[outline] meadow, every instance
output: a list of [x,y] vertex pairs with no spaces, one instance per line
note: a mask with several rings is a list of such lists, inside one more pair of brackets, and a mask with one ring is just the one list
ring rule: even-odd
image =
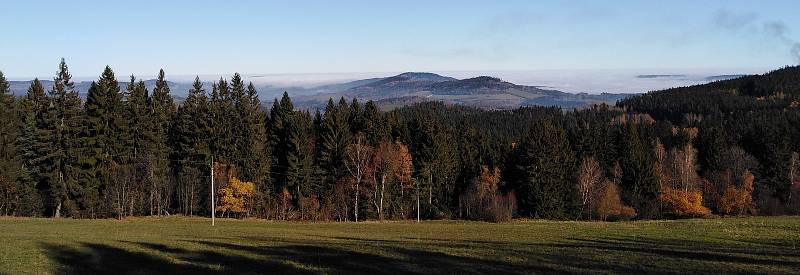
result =
[[324,223],[218,219],[213,228],[207,218],[165,217],[96,220],[18,218],[0,218],[0,274],[202,274],[223,272],[230,274],[301,274],[314,273],[354,274],[443,273],[451,274],[610,273],[800,273],[800,217],[753,217],[656,221],[596,222],[521,220],[501,224],[461,221]]

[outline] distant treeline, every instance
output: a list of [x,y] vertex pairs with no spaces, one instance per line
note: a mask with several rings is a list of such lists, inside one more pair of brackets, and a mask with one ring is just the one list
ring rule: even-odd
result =
[[244,83],[239,73],[206,87],[197,78],[181,105],[174,102],[162,70],[151,92],[142,81],[131,76],[129,84],[120,86],[109,67],[92,83],[85,100],[78,96],[66,64],[62,59],[51,88],[34,79],[25,97],[11,96],[6,78],[0,72],[0,215],[91,218],[155,215],[210,215],[213,173],[216,213],[220,216],[318,220],[421,219],[461,218],[500,221],[516,217],[606,220],[699,217],[715,215],[792,214],[800,213],[800,165],[797,152],[800,148],[800,68],[790,67],[766,74],[650,93],[626,99],[615,106],[602,105],[566,111],[555,107],[530,107],[507,111],[489,110],[427,102],[383,112],[373,103],[330,99],[323,111],[296,110],[287,93],[265,110],[253,85]]

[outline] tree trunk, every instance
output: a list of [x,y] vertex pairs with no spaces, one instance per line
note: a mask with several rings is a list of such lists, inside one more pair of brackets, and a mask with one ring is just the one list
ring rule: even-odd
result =
[[383,175],[381,181],[380,200],[379,215],[379,219],[382,221],[384,217],[383,214],[383,204],[385,193],[384,193],[386,177],[387,176]]
[[55,212],[54,213],[54,217],[56,218],[60,218],[61,216],[61,212],[62,202],[59,200],[56,206]]
[[355,222],[358,222],[358,211],[359,193],[359,186],[360,180],[359,178],[356,182],[355,199],[354,210]]

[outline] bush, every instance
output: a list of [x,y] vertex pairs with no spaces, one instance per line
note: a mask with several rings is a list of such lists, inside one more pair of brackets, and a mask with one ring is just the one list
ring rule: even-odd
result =
[[711,211],[703,205],[703,198],[702,193],[698,190],[685,190],[668,187],[664,187],[661,192],[658,199],[661,204],[666,215],[678,218],[695,217],[704,217],[709,215]]
[[620,196],[619,187],[613,182],[607,181],[601,185],[600,190],[597,194],[595,211],[598,217],[602,220],[625,220],[634,218],[637,214],[635,209],[626,205],[621,201]]
[[730,185],[726,187],[721,196],[718,203],[718,209],[721,214],[735,214],[739,215],[754,211],[754,207],[752,195],[754,188],[754,175],[748,171],[746,171],[743,177],[743,182],[741,187]]
[[460,198],[461,216],[466,219],[499,222],[511,221],[516,206],[515,195],[511,193],[503,195],[498,192],[498,185],[500,181],[500,171],[496,167],[491,173],[486,166],[481,166],[481,173],[474,183]]

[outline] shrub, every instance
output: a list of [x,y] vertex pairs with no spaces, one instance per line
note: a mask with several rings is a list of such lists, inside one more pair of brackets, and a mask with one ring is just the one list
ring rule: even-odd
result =
[[754,208],[752,193],[754,189],[754,175],[748,171],[746,171],[743,177],[743,182],[741,187],[737,187],[733,185],[728,185],[719,199],[717,209],[723,214],[735,214],[739,215],[751,212]]
[[664,187],[661,191],[658,199],[661,204],[666,215],[679,218],[690,217],[704,217],[710,214],[710,210],[703,205],[703,198],[702,193],[698,190],[687,190],[668,187]]
[[497,222],[506,222],[512,219],[516,204],[514,193],[503,195],[498,192],[498,185],[500,181],[500,171],[496,168],[491,172],[486,166],[482,166],[480,175],[473,184],[460,198],[461,216],[467,219]]
[[634,218],[637,214],[634,208],[626,205],[621,201],[619,187],[614,182],[606,181],[601,185],[600,190],[597,194],[595,211],[601,220],[618,220],[616,219],[624,220]]

